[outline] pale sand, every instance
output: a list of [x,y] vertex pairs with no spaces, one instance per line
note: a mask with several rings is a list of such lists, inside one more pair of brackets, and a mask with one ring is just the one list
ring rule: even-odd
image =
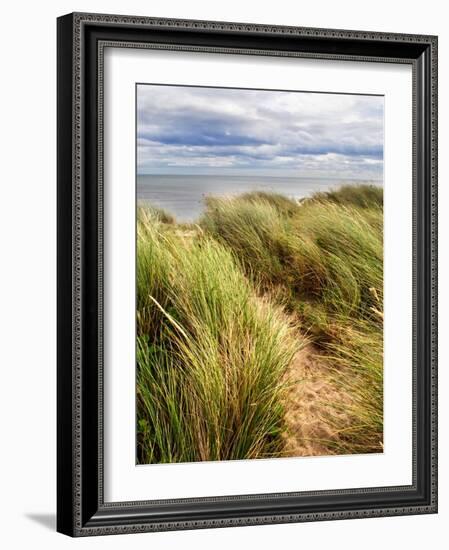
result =
[[[331,447],[339,438],[334,427],[330,426],[329,415],[333,416],[333,422],[341,428],[349,424],[349,418],[345,412],[344,404],[349,402],[349,396],[345,395],[330,379],[328,368],[313,344],[308,343],[296,354],[286,374],[290,387],[287,395],[285,420],[287,425],[287,431],[284,435],[286,448],[284,456],[316,456],[333,454]],[[327,409],[329,403],[336,403],[342,405],[340,412],[334,406],[331,412]]]

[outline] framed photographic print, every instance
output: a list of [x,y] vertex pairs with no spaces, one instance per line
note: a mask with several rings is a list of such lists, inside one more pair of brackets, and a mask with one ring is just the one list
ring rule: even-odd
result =
[[58,18],[58,532],[78,536],[428,513],[437,512],[436,314],[437,202],[437,37],[427,36],[76,13]]

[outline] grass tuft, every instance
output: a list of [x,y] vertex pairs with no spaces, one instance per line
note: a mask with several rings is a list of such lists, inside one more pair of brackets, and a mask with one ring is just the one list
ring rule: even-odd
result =
[[162,208],[156,206],[152,204],[147,204],[144,206],[140,206],[138,209],[138,217],[141,215],[151,216],[151,217],[156,219],[160,222],[166,224],[175,224],[176,220],[174,215]]
[[[371,186],[345,186],[339,190],[315,195],[298,206],[287,215],[262,196],[244,195],[229,199],[209,198],[200,224],[206,232],[233,252],[239,259],[248,277],[301,320],[303,331],[309,335],[327,359],[332,379],[350,397],[347,411],[350,417],[350,425],[339,426],[336,420],[335,430],[340,433],[339,452],[373,452],[382,450],[382,415],[383,403],[382,390],[383,270],[383,234],[382,189]],[[329,420],[338,419],[338,404],[329,404]]]
[[142,463],[240,459],[276,456],[282,451],[283,408],[285,388],[283,375],[300,343],[292,337],[292,327],[279,307],[260,300],[254,287],[245,277],[233,252],[207,236],[199,236],[187,244],[167,229],[151,211],[141,211],[138,223],[138,262],[137,267],[138,313],[137,321],[138,461]]
[[332,202],[336,204],[348,206],[349,205],[364,208],[383,208],[383,188],[375,185],[352,185],[348,184],[333,190],[314,194],[313,201]]

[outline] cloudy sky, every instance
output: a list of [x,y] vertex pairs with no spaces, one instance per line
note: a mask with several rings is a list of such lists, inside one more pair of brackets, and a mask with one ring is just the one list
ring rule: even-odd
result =
[[266,175],[349,178],[381,180],[383,171],[383,97],[371,96],[233,89],[153,85],[137,85],[137,161],[139,174],[187,174]]

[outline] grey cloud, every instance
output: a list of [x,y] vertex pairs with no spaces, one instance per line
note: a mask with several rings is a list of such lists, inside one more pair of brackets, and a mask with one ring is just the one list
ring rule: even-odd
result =
[[331,174],[342,177],[358,177],[362,179],[381,179],[383,170],[383,97],[312,93],[142,85],[138,89],[138,169],[140,173],[180,173],[184,171],[245,171],[292,174],[324,176]]

